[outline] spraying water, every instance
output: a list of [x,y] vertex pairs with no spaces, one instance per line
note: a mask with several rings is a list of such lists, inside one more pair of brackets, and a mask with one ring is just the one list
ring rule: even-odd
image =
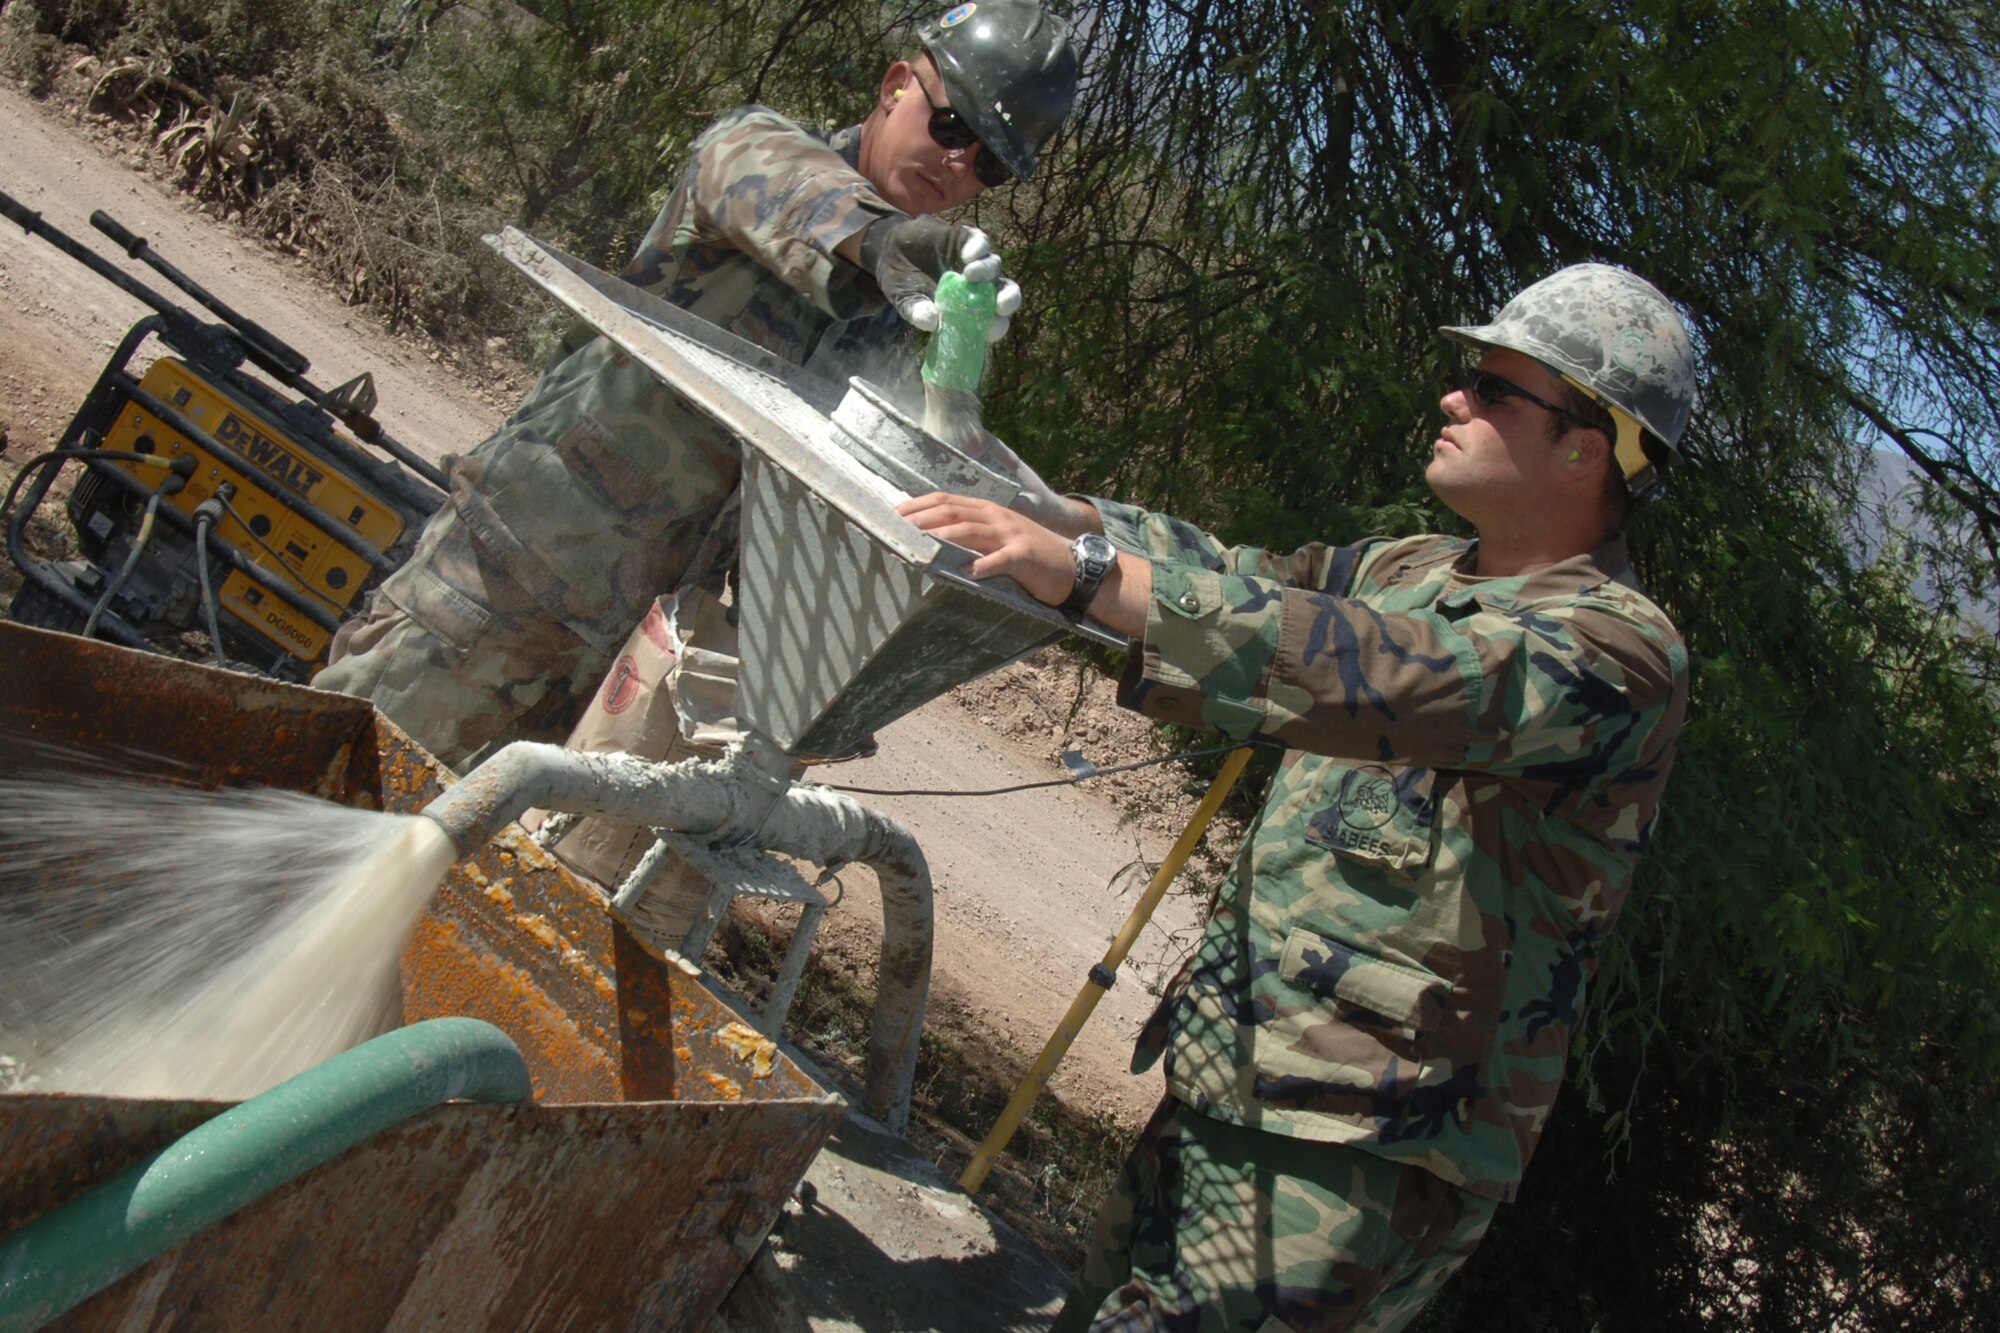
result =
[[19,1082],[42,1090],[231,1100],[249,1097],[399,1023],[398,956],[457,852],[431,819],[358,810],[293,793],[267,790],[210,792],[123,780],[66,776],[0,779],[0,1053],[20,1063]]

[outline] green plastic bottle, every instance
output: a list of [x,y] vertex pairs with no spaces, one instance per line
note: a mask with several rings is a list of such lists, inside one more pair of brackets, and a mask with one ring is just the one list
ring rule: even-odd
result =
[[921,372],[927,383],[941,389],[977,395],[986,360],[986,330],[996,316],[997,285],[992,282],[967,282],[960,273],[948,272],[941,277],[934,296],[940,312],[940,323],[927,349]]

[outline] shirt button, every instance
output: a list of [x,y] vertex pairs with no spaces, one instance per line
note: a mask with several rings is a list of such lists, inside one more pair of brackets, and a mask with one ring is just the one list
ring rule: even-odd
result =
[[1179,607],[1186,612],[1193,613],[1200,609],[1200,601],[1196,593],[1190,590],[1182,593],[1178,600]]

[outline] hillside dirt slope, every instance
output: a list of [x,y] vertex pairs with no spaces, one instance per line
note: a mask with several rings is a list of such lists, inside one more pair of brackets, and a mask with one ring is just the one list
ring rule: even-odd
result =
[[[903,820],[925,848],[936,882],[937,939],[929,1029],[991,1056],[1008,1085],[1025,1071],[1128,912],[1143,876],[1119,873],[1135,860],[1159,861],[1195,804],[1171,769],[1156,769],[1091,785],[977,798],[936,795],[1060,779],[1062,749],[1079,747],[1103,767],[1148,756],[1147,728],[1111,704],[1109,687],[1053,655],[975,682],[882,730],[876,758],[813,772],[829,784],[931,793],[859,798]],[[107,257],[123,260],[87,223],[92,209],[104,209],[215,294],[308,355],[316,383],[333,386],[366,369],[376,376],[384,426],[430,459],[469,448],[503,418],[533,377],[521,367],[395,337],[315,284],[302,269],[167,189],[106,129],[0,86],[0,189]],[[822,1204],[795,1221],[788,1261],[804,1291],[827,1286],[803,1302],[811,1328],[980,1327],[940,1292],[993,1277],[992,1227],[935,1179],[914,1182],[895,1175],[894,1150],[854,1129],[856,1162],[830,1157],[819,1169]],[[40,239],[4,224],[0,245],[0,486],[56,439],[117,341],[145,308]],[[1154,1000],[1149,992],[1195,929],[1196,905],[1171,896],[1054,1079],[1055,1095],[1136,1125],[1159,1095],[1158,1074],[1139,1079],[1126,1072],[1130,1038]],[[821,929],[821,953],[858,977],[872,977],[881,913],[868,875],[850,872]],[[1045,1261],[1015,1256],[1029,1293],[995,1311],[990,1327],[1031,1327],[1055,1277]],[[815,1266],[811,1236],[834,1252],[836,1232],[871,1258]],[[47,505],[36,537],[47,553],[64,540],[60,505]],[[925,1230],[912,1219],[949,1215],[947,1226],[892,1242],[884,1235]],[[147,268],[125,265],[150,286],[183,300]],[[0,597],[11,596],[19,575],[0,561]],[[853,1216],[828,1213],[842,1196]]]

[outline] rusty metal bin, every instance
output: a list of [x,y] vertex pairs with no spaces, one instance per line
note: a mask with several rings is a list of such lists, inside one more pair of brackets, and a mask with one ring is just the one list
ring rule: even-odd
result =
[[[737,1017],[690,972],[651,951],[613,919],[600,892],[569,876],[522,835],[495,841],[451,871],[402,959],[404,1021],[464,1013],[498,1025],[518,1043],[537,1099],[520,1107],[449,1104],[384,1133],[281,1187],[91,1298],[52,1327],[698,1329],[717,1308],[844,1112],[844,1104],[778,1051],[762,1078],[720,1036]],[[61,763],[57,747],[186,784],[285,787],[362,808],[415,812],[441,791],[435,762],[369,705],[353,699],[0,623],[0,766],[17,773]],[[228,1104],[13,1092],[0,1097],[0,1236],[26,1223],[223,1110]]]

